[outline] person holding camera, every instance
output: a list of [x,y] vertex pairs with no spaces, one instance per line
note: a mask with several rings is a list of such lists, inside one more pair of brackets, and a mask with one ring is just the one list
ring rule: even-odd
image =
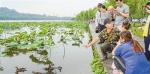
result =
[[96,16],[95,21],[96,29],[96,33],[100,32],[99,31],[99,29],[100,17],[101,9],[100,11],[102,4],[103,3],[98,3],[97,8],[98,6],[98,11],[96,13],[95,18]]
[[[103,23],[101,21],[101,11],[102,3],[98,3],[98,12],[97,10],[95,17],[97,18],[95,20],[96,28],[95,32],[98,33],[104,28],[104,26],[99,24]],[[103,42],[103,39],[100,39],[100,42],[97,43],[100,44]]]
[[104,24],[106,28],[101,31],[98,37],[94,38],[91,43],[84,45],[84,47],[88,48],[90,46],[95,43],[102,38],[106,41],[105,42],[101,44],[100,43],[100,48],[103,55],[102,61],[103,61],[107,59],[107,52],[111,52],[114,47],[115,47],[116,43],[119,39],[119,36],[120,30],[116,28],[114,28],[114,24],[113,23],[110,19],[111,18],[107,18],[104,20]]
[[129,20],[127,19],[129,16],[129,6],[123,3],[123,0],[116,0],[116,4],[118,7],[114,10],[115,18],[115,25],[114,26],[118,27],[119,30],[122,31],[122,27],[121,29],[122,26],[121,25],[125,20]]
[[[96,27],[98,24],[98,30],[97,28],[98,32],[95,33],[101,32],[105,27],[104,24],[104,20],[107,18],[111,17],[110,13],[107,11],[105,6],[104,5],[100,5],[102,6],[100,7],[98,12],[96,14],[96,20],[100,22],[96,22]],[[100,42],[97,44],[99,44],[103,43],[103,39],[100,39]]]

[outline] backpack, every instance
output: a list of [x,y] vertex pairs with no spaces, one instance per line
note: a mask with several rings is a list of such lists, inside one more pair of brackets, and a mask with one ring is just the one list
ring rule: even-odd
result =
[[122,71],[124,74],[126,69],[124,61],[121,57],[122,56],[114,56],[114,63],[117,69]]

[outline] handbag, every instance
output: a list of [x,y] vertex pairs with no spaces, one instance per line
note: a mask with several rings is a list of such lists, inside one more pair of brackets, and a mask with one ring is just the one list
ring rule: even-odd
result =
[[124,61],[121,56],[114,56],[114,63],[117,69],[122,71],[124,74],[126,69]]

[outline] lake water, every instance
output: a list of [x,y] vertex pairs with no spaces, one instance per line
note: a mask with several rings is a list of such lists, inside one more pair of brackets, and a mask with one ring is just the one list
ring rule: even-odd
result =
[[[93,57],[92,48],[90,47],[86,49],[87,48],[83,47],[83,44],[87,44],[89,41],[88,33],[85,32],[84,34],[84,38],[82,38],[82,44],[79,45],[81,46],[74,46],[72,45],[76,42],[74,41],[68,41],[66,44],[62,43],[58,43],[59,39],[60,41],[60,36],[59,36],[56,34],[53,39],[54,39],[54,44],[55,42],[56,47],[51,49],[46,49],[46,51],[48,54],[48,60],[52,62],[54,65],[54,67],[56,67],[61,66],[62,68],[61,73],[59,70],[55,69],[53,71],[53,73],[60,74],[94,74],[91,69],[90,65],[90,61],[91,63]],[[36,59],[44,61],[43,58],[44,57],[43,55],[39,55],[38,52],[28,52],[24,54],[22,53],[18,53],[20,54],[9,57],[0,57],[0,67],[3,67],[3,71],[0,71],[0,74],[32,74],[32,71],[38,72],[42,72],[44,74],[52,74],[50,73],[46,73],[48,72],[43,69],[44,68],[49,66],[47,65],[35,62],[33,58],[31,58],[32,56],[36,57]],[[15,73],[16,71],[16,66],[20,68],[21,67],[26,68],[27,71],[23,72]],[[1,52],[5,51],[6,50],[5,47],[1,46],[0,51]],[[7,35],[6,36],[7,38]]]

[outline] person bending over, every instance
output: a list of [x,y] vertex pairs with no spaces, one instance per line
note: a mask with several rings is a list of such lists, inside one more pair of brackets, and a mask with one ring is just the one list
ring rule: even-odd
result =
[[116,47],[113,49],[112,54],[112,55],[121,56],[122,59],[124,60],[126,68],[125,73],[126,74],[150,74],[150,64],[146,58],[144,54],[144,50],[141,46],[137,41],[132,39],[132,36],[130,32],[128,31],[124,31],[120,33],[120,42],[118,42]]
[[106,28],[101,31],[99,35],[99,36],[92,40],[92,42],[88,44],[84,45],[84,47],[88,48],[90,46],[95,43],[102,38],[106,41],[105,42],[101,44],[100,43],[100,48],[103,55],[103,60],[102,58],[103,61],[107,59],[107,52],[111,52],[113,48],[113,46],[114,48],[116,43],[119,39],[119,36],[120,30],[116,28],[114,28],[114,24],[113,23],[110,19],[111,18],[107,18],[104,20],[104,24]]

